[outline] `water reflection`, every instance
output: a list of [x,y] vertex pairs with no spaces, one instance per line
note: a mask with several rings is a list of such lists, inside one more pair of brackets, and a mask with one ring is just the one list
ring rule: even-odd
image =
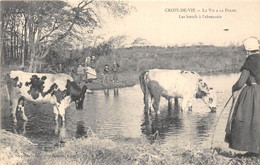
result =
[[104,90],[104,95],[108,97],[109,95],[109,89],[104,89],[103,92]]
[[217,114],[213,113],[210,112],[205,115],[201,116],[197,116],[195,119],[197,134],[198,137],[208,137],[210,134],[210,132],[214,125],[215,123],[216,115]]
[[[107,97],[109,97],[110,93],[110,90],[108,89],[103,89],[104,95]],[[118,88],[114,88],[113,91],[115,97],[119,96],[119,89]]]
[[84,125],[84,122],[82,121],[78,121],[80,122],[77,122],[76,134],[76,138],[85,138],[89,135],[87,135],[87,131]]
[[156,139],[161,138],[159,139],[164,139],[168,133],[174,129],[176,132],[177,133],[183,129],[183,120],[181,116],[182,112],[178,107],[176,109],[172,107],[164,110],[163,111],[162,109],[160,114],[154,113],[149,113],[145,111],[144,112],[142,121],[141,128],[142,133],[146,135],[149,140],[150,140],[152,144]]
[[118,88],[114,88],[114,96],[119,96],[119,92]]
[[65,122],[61,123],[56,123],[55,132],[55,136],[57,136],[57,144],[56,142],[55,146],[59,146],[60,147],[65,145],[67,135],[66,133],[66,129]]

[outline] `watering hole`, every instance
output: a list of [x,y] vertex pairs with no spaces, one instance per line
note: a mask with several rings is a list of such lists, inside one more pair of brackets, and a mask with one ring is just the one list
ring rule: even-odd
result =
[[87,137],[90,130],[103,136],[108,138],[118,136],[129,138],[134,138],[145,137],[148,141],[152,142],[156,139],[160,139],[161,143],[173,145],[180,147],[196,148],[201,147],[210,147],[212,136],[214,133],[214,145],[225,147],[228,145],[224,143],[225,127],[231,104],[231,100],[225,109],[217,125],[215,133],[214,129],[216,122],[224,106],[231,95],[231,88],[239,76],[238,74],[224,74],[220,75],[202,76],[205,81],[216,90],[217,102],[217,113],[211,113],[209,108],[200,99],[193,101],[193,111],[181,111],[175,106],[168,111],[167,100],[161,99],[161,113],[156,116],[152,109],[152,114],[144,114],[143,94],[139,85],[133,87],[105,90],[99,90],[87,95],[84,102],[84,109],[81,111],[76,111],[73,103],[66,111],[66,120],[64,125],[60,126],[55,124],[54,117],[51,106],[47,104],[38,104],[30,103],[25,105],[25,113],[28,118],[28,123],[18,122],[17,126],[12,126],[9,115],[10,113],[8,108],[2,109],[1,122],[1,128],[7,130],[22,133],[27,137],[40,146],[47,147],[53,147],[62,139],[69,139],[74,138]]

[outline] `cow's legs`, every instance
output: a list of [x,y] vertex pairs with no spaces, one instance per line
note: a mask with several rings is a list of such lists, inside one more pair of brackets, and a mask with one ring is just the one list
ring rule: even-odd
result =
[[155,111],[155,112],[159,114],[160,112],[160,108],[159,110],[160,106],[159,108],[160,104],[160,100],[161,96],[157,96],[153,98],[153,104],[152,104]]
[[18,104],[18,98],[16,99],[12,99],[12,101],[10,103],[11,116],[13,120],[14,123],[17,123],[16,112]]
[[179,103],[178,102],[178,98],[176,97],[174,99],[175,105],[176,107]]
[[177,110],[179,110],[181,106],[179,103],[178,97],[175,97],[174,100],[174,108]]
[[53,111],[55,115],[55,120],[57,124],[58,122],[58,115],[59,113],[57,105],[54,105],[53,107]]
[[188,101],[189,101],[189,98],[187,97],[183,97],[182,104],[182,105],[181,109],[186,111],[188,109],[186,109]]
[[66,134],[66,130],[65,123],[63,123],[59,129],[59,143],[64,143],[65,142]]
[[70,97],[65,97],[57,107],[58,107],[59,114],[61,117],[61,121],[64,122],[65,122],[65,110],[70,104]]
[[67,105],[65,100],[64,99],[58,107],[59,113],[59,114],[61,117],[61,121],[64,122],[65,122],[65,110],[68,105]]
[[192,110],[191,97],[183,97],[182,106],[182,110]]
[[152,99],[151,101],[151,96],[149,91],[146,91],[144,94],[144,99],[145,109],[146,113],[148,109],[149,110],[151,107],[151,103]]
[[61,121],[64,122],[65,122],[65,108],[64,107],[60,107],[59,110],[61,118]]
[[53,111],[55,115],[55,119],[58,124],[58,118],[59,114],[61,117],[61,121],[64,122],[65,120],[65,112],[64,103],[60,103],[62,104],[54,105],[53,110]]
[[188,106],[188,110],[192,111],[192,103],[190,99],[187,104]]
[[154,110],[156,113],[160,113],[159,105],[160,103],[160,99],[163,94],[163,92],[161,88],[158,83],[151,82],[150,85],[150,89],[149,87],[150,94],[153,100],[153,101],[152,105]]
[[17,110],[21,112],[21,116],[24,121],[27,121],[28,119],[25,114],[24,109],[24,101],[23,97],[21,97],[18,102],[17,109]]
[[172,99],[170,97],[168,100],[168,109],[171,109],[172,107]]

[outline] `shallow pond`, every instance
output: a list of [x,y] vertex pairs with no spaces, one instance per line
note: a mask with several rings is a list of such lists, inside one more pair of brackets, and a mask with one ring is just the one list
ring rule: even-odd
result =
[[[203,79],[216,90],[217,100],[217,113],[210,113],[210,109],[200,100],[193,101],[193,111],[180,111],[178,107],[173,106],[169,111],[166,100],[161,99],[161,112],[158,116],[153,112],[149,114],[144,113],[143,94],[139,85],[127,88],[95,91],[91,94],[87,94],[84,103],[84,109],[80,111],[75,110],[74,104],[69,107],[66,111],[66,120],[64,126],[58,126],[55,124],[54,117],[51,106],[47,104],[41,105],[31,103],[25,105],[25,112],[28,119],[28,123],[18,123],[16,130],[21,133],[24,124],[25,128],[24,135],[43,147],[52,147],[65,139],[87,137],[90,130],[103,136],[108,137],[122,136],[128,138],[138,138],[142,136],[146,137],[151,143],[156,139],[160,139],[161,143],[176,145],[176,147],[186,147],[190,148],[205,147],[210,147],[212,136],[214,133],[214,145],[219,145],[227,148],[227,144],[223,142],[224,140],[225,127],[231,102],[228,104],[223,113],[214,132],[214,128],[219,115],[231,94],[231,87],[238,78],[238,74],[203,76]],[[7,110],[2,111],[2,120],[1,127],[7,130],[14,130],[10,123]]]

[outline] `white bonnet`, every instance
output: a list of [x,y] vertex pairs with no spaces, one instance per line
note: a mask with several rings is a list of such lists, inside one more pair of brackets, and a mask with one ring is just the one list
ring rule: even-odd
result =
[[259,50],[259,46],[258,41],[256,38],[252,37],[249,38],[245,40],[244,41],[243,43],[246,50],[251,51],[255,50]]

